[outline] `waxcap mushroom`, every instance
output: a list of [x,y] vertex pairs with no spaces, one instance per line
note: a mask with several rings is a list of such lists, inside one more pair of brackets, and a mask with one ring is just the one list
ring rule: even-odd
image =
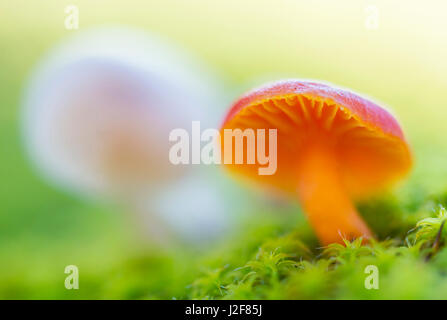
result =
[[314,81],[288,80],[273,83],[253,90],[244,95],[234,103],[225,117],[221,130],[228,129],[277,129],[277,171],[272,175],[258,175],[258,164],[226,164],[227,168],[242,177],[248,177],[252,181],[296,198],[301,204],[321,243],[325,245],[334,242],[341,243],[343,238],[351,239],[359,237],[370,238],[372,234],[355,209],[353,201],[380,191],[405,175],[412,167],[412,158],[409,146],[397,121],[387,110],[372,101],[350,91]]

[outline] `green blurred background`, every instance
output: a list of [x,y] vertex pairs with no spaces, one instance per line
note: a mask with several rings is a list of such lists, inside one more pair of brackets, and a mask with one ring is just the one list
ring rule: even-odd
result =
[[[444,135],[447,121],[447,108],[445,100],[447,89],[447,5],[444,1],[351,0],[320,0],[304,1],[292,0],[220,1],[198,0],[102,1],[1,0],[0,5],[0,131],[1,150],[0,169],[2,181],[0,191],[0,298],[164,298],[181,297],[183,289],[193,280],[202,260],[202,253],[188,250],[147,254],[134,238],[122,211],[105,203],[84,200],[53,188],[34,173],[22,147],[19,126],[19,111],[25,82],[33,67],[52,46],[75,33],[95,26],[112,25],[134,26],[160,35],[177,42],[214,68],[223,78],[228,95],[233,98],[248,88],[265,80],[293,77],[325,80],[370,96],[390,107],[400,120],[414,151],[415,167],[410,178],[402,184],[398,192],[439,192],[447,188],[447,140]],[[63,287],[65,265],[77,264],[82,275],[79,291],[68,291]],[[78,30],[65,30],[65,7],[71,4],[78,6],[80,23]],[[379,12],[377,28],[368,28],[367,21],[372,5]],[[150,276],[140,277],[142,271]]]

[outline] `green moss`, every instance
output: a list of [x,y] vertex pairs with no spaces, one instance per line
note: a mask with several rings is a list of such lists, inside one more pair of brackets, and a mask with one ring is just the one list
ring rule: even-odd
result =
[[[394,199],[381,199],[376,205],[368,204],[368,214],[389,215],[393,222],[386,228],[388,239],[372,241],[365,245],[360,238],[344,244],[334,244],[313,250],[300,239],[300,233],[295,231],[285,232],[280,236],[267,238],[257,248],[253,248],[251,256],[245,263],[235,267],[231,264],[203,273],[190,285],[188,293],[184,298],[197,299],[447,299],[447,250],[445,246],[447,233],[442,227],[447,218],[446,211],[441,205],[434,211],[427,209],[433,205],[431,197],[413,208],[413,213]],[[366,274],[365,268],[371,265],[376,266],[379,273],[379,289],[366,289],[365,284]],[[426,216],[418,222],[415,217]],[[410,227],[407,221],[416,221]]]
[[[306,221],[299,214],[278,216],[277,212],[257,213],[257,219],[248,219],[226,241],[205,252],[196,252],[183,247],[165,251],[153,252],[143,248],[131,251],[125,249],[131,244],[123,244],[123,257],[100,265],[89,255],[80,265],[80,290],[65,290],[63,268],[69,261],[61,260],[60,264],[45,268],[45,261],[56,261],[54,257],[39,257],[42,267],[29,272],[16,268],[0,274],[0,297],[29,298],[100,299],[104,298],[121,299],[447,299],[447,228],[442,227],[447,218],[443,203],[431,195],[427,195],[424,201],[409,205],[395,197],[387,196],[359,207],[365,217],[373,215],[381,219],[370,218],[372,228],[379,234],[379,238],[366,245],[359,239],[343,244],[332,244],[326,247],[319,246]],[[364,270],[369,265],[377,266],[379,273],[379,289],[365,289],[365,280],[368,275]],[[393,222],[387,225],[386,216]]]

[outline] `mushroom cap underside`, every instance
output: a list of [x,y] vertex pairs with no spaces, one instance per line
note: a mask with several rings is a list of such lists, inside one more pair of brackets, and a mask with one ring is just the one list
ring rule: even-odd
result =
[[250,146],[245,143],[244,164],[235,164],[234,158],[235,148],[233,143],[233,163],[226,166],[234,172],[269,187],[273,187],[287,193],[295,194],[299,175],[300,162],[306,157],[309,149],[318,146],[325,149],[324,156],[332,157],[339,173],[342,184],[350,195],[358,198],[378,191],[400,178],[408,172],[412,164],[412,158],[409,146],[397,121],[388,111],[373,102],[348,91],[313,82],[289,80],[260,88],[250,92],[237,100],[227,115],[221,129],[253,129],[257,137],[257,129],[267,129],[265,135],[265,148],[268,154],[269,138],[268,129],[277,129],[277,171],[272,175],[258,175],[258,168],[266,165],[246,163],[247,153],[256,152],[256,144]]

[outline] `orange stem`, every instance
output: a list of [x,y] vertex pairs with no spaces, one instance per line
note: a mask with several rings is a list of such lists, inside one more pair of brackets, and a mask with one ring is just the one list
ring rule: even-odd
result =
[[341,181],[335,154],[331,148],[321,143],[317,143],[305,148],[301,155],[297,193],[303,208],[320,241],[324,246],[334,242],[343,243],[343,238],[351,240],[360,237],[367,239],[372,236],[369,229],[357,212]]

